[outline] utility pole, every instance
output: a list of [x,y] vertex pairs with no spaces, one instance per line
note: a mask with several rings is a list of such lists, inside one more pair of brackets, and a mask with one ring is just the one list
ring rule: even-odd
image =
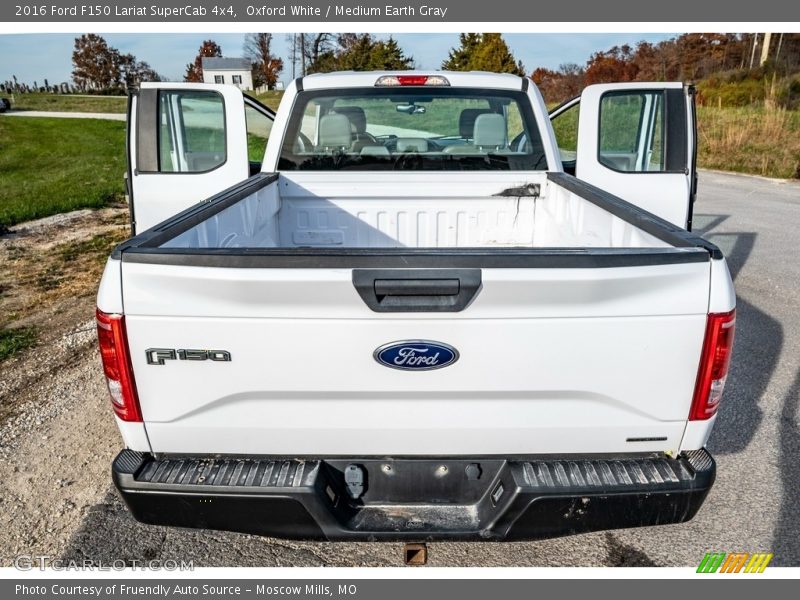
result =
[[294,80],[296,77],[296,46],[297,34],[292,34],[292,48],[291,52],[292,72],[292,79]]
[[771,32],[764,33],[764,41],[762,47],[761,57],[759,65],[762,66],[767,62],[768,58],[771,39]]
[[758,33],[755,33],[754,36],[752,48],[749,68],[752,69],[753,67],[755,55],[756,48],[758,44]]
[[777,63],[779,58],[783,40],[784,34],[785,33],[780,33],[777,47],[775,57],[775,62]]
[[300,41],[301,65],[301,76],[305,77],[306,73],[306,65],[305,42],[305,34],[300,32],[299,37]]

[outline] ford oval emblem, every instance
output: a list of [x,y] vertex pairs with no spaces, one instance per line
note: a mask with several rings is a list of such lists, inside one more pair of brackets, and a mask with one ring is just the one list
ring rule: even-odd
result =
[[443,343],[426,340],[404,340],[390,343],[382,346],[375,350],[374,355],[375,360],[381,364],[388,367],[403,370],[430,370],[442,368],[450,365],[458,360],[459,354],[455,348]]

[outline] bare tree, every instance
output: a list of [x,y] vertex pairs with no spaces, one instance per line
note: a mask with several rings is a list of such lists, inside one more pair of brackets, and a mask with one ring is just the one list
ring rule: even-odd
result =
[[332,49],[335,45],[336,39],[333,33],[322,32],[320,33],[314,33],[304,34],[303,41],[303,54],[305,59],[304,64],[315,64],[318,60],[321,54]]
[[142,82],[162,81],[162,77],[146,62],[137,60],[135,56],[131,54],[124,54],[119,56],[118,62],[121,81],[127,86],[137,85]]

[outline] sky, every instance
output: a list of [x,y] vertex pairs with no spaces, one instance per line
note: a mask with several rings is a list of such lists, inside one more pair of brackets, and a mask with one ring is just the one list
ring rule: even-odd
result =
[[[20,83],[43,83],[45,77],[51,85],[70,80],[73,43],[77,34],[0,34],[0,81],[10,80],[15,74]],[[528,34],[504,34],[505,38],[516,58],[521,59],[528,74],[538,67],[555,68],[564,63],[584,64],[591,53],[626,43],[632,45],[641,40],[656,42],[673,37],[676,33],[602,33],[552,34],[532,33]],[[125,53],[130,53],[147,62],[168,80],[182,80],[186,64],[193,61],[203,40],[212,38],[221,46],[224,57],[241,57],[244,33],[196,33],[186,34],[100,33],[110,45]],[[414,57],[417,69],[437,69],[447,57],[450,49],[458,45],[458,33],[425,34],[395,33],[395,37],[406,54]],[[292,77],[287,33],[275,33],[273,42],[275,51],[284,59],[285,67],[280,79],[287,83]],[[389,34],[377,33],[377,37],[386,38]]]

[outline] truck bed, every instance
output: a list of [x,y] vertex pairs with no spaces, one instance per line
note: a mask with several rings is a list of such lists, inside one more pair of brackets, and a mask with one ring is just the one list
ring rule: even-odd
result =
[[162,244],[162,248],[485,248],[512,247],[539,248],[555,247],[564,248],[600,247],[611,248],[670,248],[670,244],[585,198],[547,180],[543,172],[502,190],[496,183],[496,192],[489,196],[459,194],[433,197],[422,195],[377,195],[386,192],[373,188],[373,196],[361,194],[321,197],[284,177],[263,186]]
[[[321,245],[286,247],[311,231],[345,235],[346,228],[291,228],[288,223],[303,223],[300,195],[278,176],[259,175],[118,247],[109,268],[119,268],[130,345],[148,438],[154,451],[315,455],[350,453],[381,455],[508,454],[576,452],[679,451],[686,424],[709,305],[709,261],[720,252],[710,243],[564,174],[551,174],[540,182],[539,197],[483,194],[460,202],[495,207],[495,216],[524,205],[515,221],[508,213],[501,244],[487,235],[484,246],[406,247],[411,238],[394,226],[373,227],[381,220],[358,219],[357,200],[342,193],[333,198],[308,200],[317,207],[326,202],[358,231],[375,230],[360,239],[376,246]],[[373,351],[387,342],[406,339],[442,340],[456,347],[462,356],[453,366],[425,373],[408,373],[387,368],[373,360]],[[218,348],[231,353],[228,363],[183,362],[157,366],[145,362],[146,350],[153,348]],[[464,239],[444,228],[440,243],[475,244],[479,233],[468,228]],[[408,292],[407,286],[436,285],[454,282],[456,292]],[[402,201],[423,208],[425,199],[395,199],[383,215],[403,214]],[[430,204],[453,206],[445,218],[458,221],[458,210],[439,189]],[[361,192],[372,216],[381,214],[366,190]],[[431,209],[423,213],[430,219],[444,212]]]

